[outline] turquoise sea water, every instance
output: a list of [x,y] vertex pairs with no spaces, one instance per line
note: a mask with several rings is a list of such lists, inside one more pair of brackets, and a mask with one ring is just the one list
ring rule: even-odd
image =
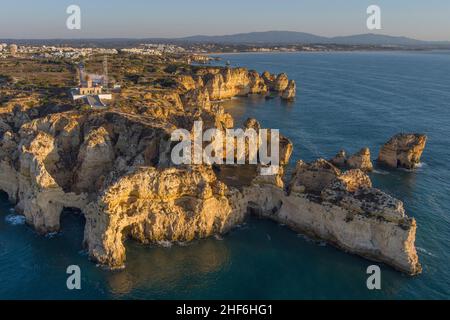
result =
[[[369,291],[366,287],[366,269],[372,262],[344,253],[322,243],[313,242],[273,222],[251,219],[221,239],[212,238],[185,245],[166,248],[127,243],[127,269],[113,272],[104,270],[89,261],[81,246],[84,222],[82,217],[69,212],[63,213],[61,233],[48,237],[39,237],[15,216],[3,193],[0,197],[0,298],[119,299],[137,298],[142,299],[180,298],[185,299],[243,298],[306,299],[399,299],[433,299],[450,297],[450,148],[450,52],[391,52],[387,53],[308,53],[223,55],[223,61],[229,60],[232,65],[252,68],[259,71],[284,72],[297,81],[298,97],[294,104],[254,97],[233,100],[223,103],[241,124],[247,117],[256,117],[266,128],[277,128],[294,142],[295,148],[292,163],[299,158],[309,161],[321,157],[330,158],[342,148],[352,153],[364,146],[370,147],[375,158],[380,146],[397,132],[424,132],[430,137],[420,168],[414,172],[379,169],[372,176],[374,185],[403,200],[408,213],[418,221],[417,248],[424,271],[419,277],[410,278],[382,265],[382,291]],[[82,273],[82,290],[69,292],[66,288],[66,267],[73,264],[80,265]]]

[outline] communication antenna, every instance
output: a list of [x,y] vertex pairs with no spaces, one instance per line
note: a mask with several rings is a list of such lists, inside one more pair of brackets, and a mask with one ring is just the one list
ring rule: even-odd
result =
[[103,64],[103,83],[104,87],[108,88],[109,84],[108,71],[108,62],[106,54],[104,57]]
[[84,64],[84,60],[82,60],[78,65],[79,76],[79,80],[80,86],[83,85],[83,84],[85,80],[85,75]]

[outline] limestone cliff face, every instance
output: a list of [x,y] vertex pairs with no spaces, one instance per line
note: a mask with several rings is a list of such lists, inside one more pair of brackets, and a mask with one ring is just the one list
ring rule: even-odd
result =
[[[17,190],[17,198],[18,202],[16,208],[20,212],[24,214],[27,222],[35,227],[38,232],[43,233],[53,232],[59,230],[59,217],[64,207],[75,207],[83,209],[86,204],[85,195],[77,195],[73,193],[65,193],[55,180],[51,173],[58,169],[54,165],[60,159],[55,145],[55,141],[52,136],[44,132],[38,132],[32,140],[22,145],[19,156],[20,169],[16,172]],[[11,172],[10,168],[7,172]]]
[[206,110],[210,110],[212,105],[211,104],[210,96],[208,90],[205,88],[199,87],[201,88],[196,88],[189,91],[184,94],[181,98],[185,107],[185,108],[189,108],[191,109],[196,108],[200,108]]
[[[218,101],[240,96],[246,96],[250,94],[260,94],[264,95],[270,91],[279,93],[282,98],[287,100],[291,100],[295,97],[296,91],[295,81],[289,81],[287,75],[283,73],[277,76],[266,72],[261,75],[253,70],[248,70],[244,68],[203,68],[199,70],[195,76],[187,75],[182,75],[177,78],[178,85],[186,101],[196,101],[191,97],[195,97],[206,92],[210,101]],[[201,97],[197,99],[202,105],[205,98]]]
[[379,155],[378,160],[381,163],[394,168],[400,168],[413,169],[420,163],[420,159],[425,147],[428,138],[424,135],[418,134],[397,134],[388,141],[382,148]]
[[77,161],[79,166],[75,173],[74,183],[75,183],[74,189],[78,191],[84,190],[89,193],[94,192],[100,188],[102,181],[113,168],[113,166],[115,159],[115,154],[111,140],[108,133],[104,127],[100,127],[92,130],[88,135],[80,148]]
[[[9,197],[16,205],[16,209],[25,215],[27,222],[32,225],[41,233],[58,231],[60,214],[64,207],[78,208],[84,211],[88,203],[95,198],[106,177],[112,171],[116,174],[126,170],[130,164],[151,164],[167,158],[161,155],[166,151],[158,145],[158,138],[167,140],[168,136],[164,129],[156,128],[151,129],[142,124],[132,126],[130,120],[116,114],[99,114],[93,113],[91,117],[84,117],[77,113],[62,113],[48,116],[31,121],[23,125],[19,133],[12,134],[19,143],[8,141],[2,138],[2,147],[11,148],[7,153],[4,148],[0,154],[0,189],[8,193]],[[114,125],[108,121],[113,120]]]
[[289,80],[287,74],[283,73],[282,73],[278,75],[274,83],[274,85],[272,89],[273,91],[282,92],[286,90],[289,84]]
[[209,94],[211,100],[218,100],[229,99],[236,96],[247,96],[250,92],[250,78],[247,70],[243,68],[232,69],[230,68],[226,68],[219,73],[213,74],[207,74],[204,78],[204,82]]
[[268,92],[268,87],[267,85],[259,74],[255,71],[249,71],[248,75],[250,83],[249,84],[249,89],[250,89],[249,93],[254,94],[264,94]]
[[156,243],[160,241],[183,242],[206,237],[216,234],[224,233],[244,219],[244,212],[234,211],[227,195],[227,187],[216,179],[212,169],[205,167],[193,167],[184,169],[171,168],[162,170],[158,170],[154,168],[141,168],[122,177],[108,186],[96,203],[92,203],[88,208],[86,216],[87,222],[85,236],[85,240],[91,256],[102,263],[112,266],[121,266],[125,260],[125,251],[122,242],[125,235],[144,243]]
[[[402,202],[372,187],[369,177],[360,170],[352,170],[342,175],[321,160],[310,165],[300,163],[297,168],[290,194],[286,194],[282,189],[272,184],[261,184],[256,181],[244,191],[245,198],[249,201],[252,212],[284,224],[297,231],[318,239],[324,240],[337,247],[372,260],[384,262],[403,272],[412,275],[420,273],[421,269],[414,243],[416,231],[416,224],[415,220],[406,216]],[[303,184],[303,188],[298,187],[299,181]]]

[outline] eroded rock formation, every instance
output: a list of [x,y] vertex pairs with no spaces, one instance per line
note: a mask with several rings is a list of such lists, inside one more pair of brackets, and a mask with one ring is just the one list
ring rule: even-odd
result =
[[348,158],[346,163],[349,168],[352,169],[360,169],[368,172],[373,170],[373,165],[371,159],[371,154],[369,148],[365,147],[367,148],[362,148],[360,151]]
[[183,242],[224,233],[244,220],[244,211],[234,211],[227,192],[227,187],[217,179],[211,168],[200,166],[195,166],[188,168],[170,168],[166,169],[146,168],[139,168],[107,184],[97,201],[92,203],[88,208],[86,214],[86,224],[85,241],[89,249],[90,256],[101,263],[114,267],[121,267],[125,260],[125,249],[122,242],[125,235],[142,243],[156,243],[160,241]]
[[287,101],[293,100],[295,99],[296,93],[296,84],[294,80],[290,80],[288,85],[286,89],[283,92],[281,98],[284,100],[289,100]]
[[309,165],[302,162],[298,164],[291,186],[289,195],[274,185],[253,183],[244,193],[249,202],[252,212],[282,223],[299,232],[327,242],[346,251],[374,260],[384,262],[403,272],[413,275],[422,272],[415,247],[416,221],[405,214],[402,202],[377,189],[372,188],[370,178],[359,169],[340,174],[331,164],[326,164],[323,159],[317,162]]
[[264,95],[271,91],[280,95],[282,99],[291,100],[295,98],[296,92],[296,85],[294,80],[290,81],[285,73],[275,75],[265,72],[261,75],[256,71],[243,68],[212,68],[203,68],[199,70],[195,76],[187,75],[182,75],[177,78],[179,86],[184,93],[186,100],[195,102],[196,98],[201,104],[205,103],[204,95],[207,94],[209,101],[217,101],[240,96],[246,96],[250,94],[260,94]]
[[347,154],[345,150],[341,150],[335,157],[330,160],[331,163],[340,168],[355,169],[359,169],[368,172],[373,171],[373,165],[371,159],[371,154],[369,148],[363,148],[353,155],[347,158]]
[[422,134],[398,134],[393,137],[384,145],[380,151],[378,159],[379,162],[393,168],[399,168],[414,169],[419,163],[427,141],[427,137]]

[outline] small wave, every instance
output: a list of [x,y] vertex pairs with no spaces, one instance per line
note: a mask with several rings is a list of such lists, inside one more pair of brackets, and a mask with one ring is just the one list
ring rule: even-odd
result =
[[427,164],[423,162],[419,162],[421,163],[416,164],[414,168],[412,169],[403,168],[399,168],[399,170],[406,172],[414,172],[418,170],[420,170],[427,166]]
[[163,240],[162,241],[158,241],[157,244],[162,247],[167,248],[168,248],[172,247],[173,243],[169,241]]
[[47,234],[44,236],[48,239],[52,239],[56,237],[59,233],[57,232],[52,232]]
[[89,253],[87,249],[83,249],[78,252],[78,254],[82,256],[88,256]]
[[223,241],[224,240],[223,237],[217,234],[213,236],[215,237],[214,238],[219,241]]
[[383,175],[388,175],[389,173],[388,171],[382,170],[374,170],[373,173]]
[[26,221],[25,216],[21,215],[11,214],[7,216],[6,215],[5,221],[9,224],[14,226],[21,225],[25,224]]
[[427,166],[428,165],[424,162],[421,162],[417,164],[416,167],[417,168],[422,168]]
[[112,267],[98,263],[97,265],[96,263],[96,267],[102,269],[102,270],[113,271],[120,271],[125,269],[127,265],[123,264],[119,266]]
[[14,208],[10,208],[9,211],[10,212],[14,213],[15,211],[15,209]]
[[417,251],[418,251],[425,254],[430,256],[434,257],[436,256],[432,253],[423,248],[419,247],[417,247]]
[[299,237],[306,241],[306,242],[311,243],[312,243],[321,247],[323,247],[327,246],[327,242],[323,240],[318,240],[311,238],[306,235],[301,234],[297,234],[297,237]]
[[322,247],[326,247],[327,245],[326,241],[318,241],[317,244]]
[[241,229],[248,229],[248,226],[246,222],[245,222],[241,224],[238,224],[236,227],[236,228]]
[[301,238],[306,241],[308,242],[312,242],[312,239],[307,236],[303,234],[297,234],[297,237]]

